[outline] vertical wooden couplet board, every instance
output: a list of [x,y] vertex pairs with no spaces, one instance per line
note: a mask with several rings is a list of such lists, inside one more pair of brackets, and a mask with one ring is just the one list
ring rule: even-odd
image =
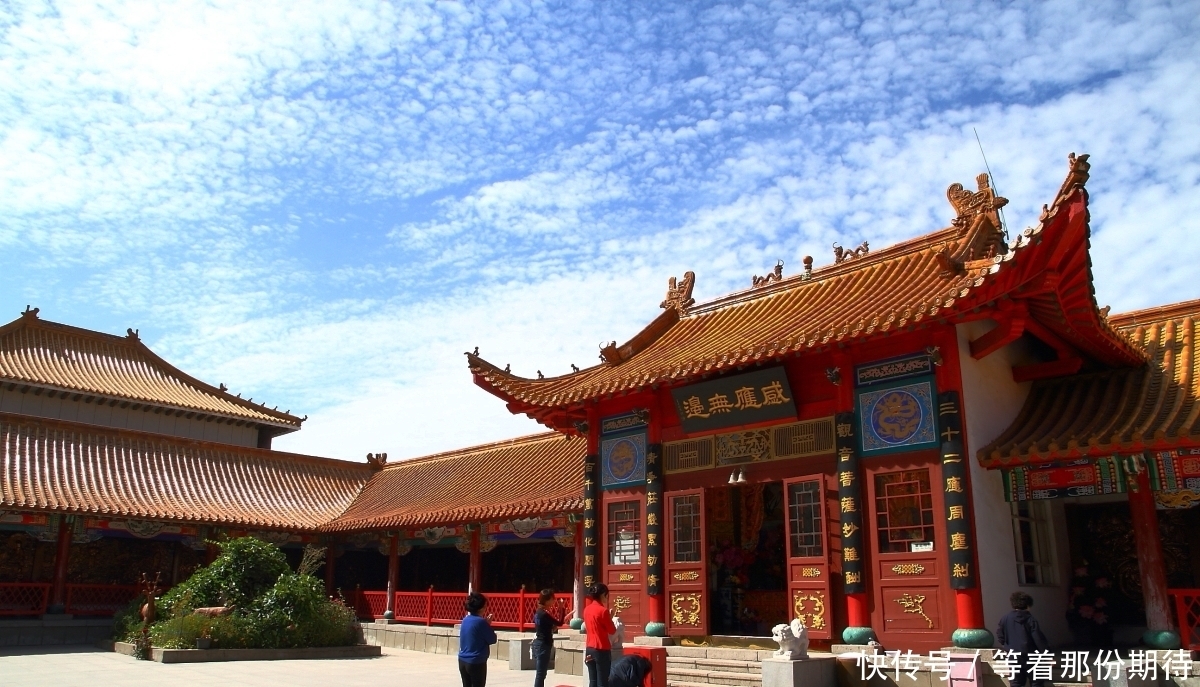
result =
[[783,482],[786,509],[785,518],[787,534],[786,546],[789,610],[791,618],[799,618],[808,629],[810,639],[830,639],[832,635],[831,583],[830,578],[826,492],[823,475],[817,474],[788,479]]
[[709,601],[707,587],[707,540],[705,522],[704,489],[691,489],[665,492],[666,542],[664,573],[666,591],[666,621],[668,634],[672,636],[700,636],[709,634]]

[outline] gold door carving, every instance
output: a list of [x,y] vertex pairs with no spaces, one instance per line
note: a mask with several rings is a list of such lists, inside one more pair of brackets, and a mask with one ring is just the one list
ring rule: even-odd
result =
[[673,578],[677,581],[693,581],[698,579],[700,575],[697,571],[686,571],[684,572],[677,572],[673,574]]
[[807,629],[822,630],[826,627],[826,609],[824,592],[810,590],[794,591],[793,600],[793,610],[794,616],[802,621]]
[[922,564],[916,563],[918,564],[899,564],[895,565],[891,568],[892,572],[898,575],[919,575],[925,572],[925,568]]
[[903,608],[903,613],[910,613],[919,615],[927,621],[928,627],[931,630],[934,626],[934,622],[926,614],[923,608],[923,604],[926,599],[926,595],[913,595],[906,592],[900,597],[893,600]]
[[701,595],[697,593],[676,593],[671,595],[670,611],[673,624],[678,625],[697,627],[700,625],[701,605]]

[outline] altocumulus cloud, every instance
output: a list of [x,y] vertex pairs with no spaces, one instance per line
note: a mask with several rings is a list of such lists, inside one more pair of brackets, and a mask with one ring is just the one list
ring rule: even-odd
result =
[[473,347],[520,372],[558,374],[593,361],[598,341],[627,338],[654,315],[668,276],[695,269],[701,298],[740,288],[782,258],[792,273],[805,253],[827,262],[830,243],[884,245],[946,225],[945,186],[970,181],[982,167],[972,128],[981,134],[1014,230],[1032,222],[1061,180],[1070,150],[1093,154],[1094,257],[1099,298],[1119,310],[1196,297],[1189,266],[1199,260],[1200,110],[1199,3],[974,3],[968,13],[952,3],[584,3],[56,2],[16,2],[0,6],[0,289],[14,313],[29,301],[53,319],[116,332],[136,325],[155,349],[199,376],[311,416],[306,429],[278,443],[286,449],[350,458],[377,450],[404,457],[538,429],[471,384],[460,353]]

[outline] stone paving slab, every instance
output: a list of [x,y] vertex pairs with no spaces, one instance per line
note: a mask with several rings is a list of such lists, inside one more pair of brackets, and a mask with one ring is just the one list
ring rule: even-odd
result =
[[[379,658],[215,663],[167,664],[134,660],[126,656],[85,646],[0,647],[0,682],[6,687],[156,687],[178,684],[190,687],[289,687],[367,684],[392,684],[399,678],[403,684],[437,687],[461,684],[455,656],[385,648]],[[533,671],[509,671],[502,662],[490,661],[488,667],[488,687],[528,687],[533,681]],[[584,687],[585,678],[551,673],[547,678],[547,687]]]

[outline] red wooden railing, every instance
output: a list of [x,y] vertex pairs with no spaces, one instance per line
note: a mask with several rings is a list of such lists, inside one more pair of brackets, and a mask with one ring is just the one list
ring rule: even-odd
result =
[[40,615],[45,613],[49,600],[51,583],[0,583],[0,616],[25,615]]
[[1200,650],[1200,589],[1173,589],[1167,591],[1174,601],[1177,625],[1180,633],[1182,646],[1194,651]]
[[74,615],[111,616],[124,608],[142,592],[138,585],[84,584],[67,584],[66,590],[65,613]]
[[[461,592],[435,592],[432,587],[425,592],[395,592],[393,608],[394,619],[399,622],[432,625],[453,625],[460,622],[465,614],[464,603],[467,595]],[[516,593],[485,593],[488,603],[488,611],[492,616],[491,624],[495,627],[514,629],[522,632],[531,627],[537,606],[538,595],[522,590]],[[387,591],[356,591],[347,600],[359,618],[364,620],[382,618],[386,608]],[[555,595],[567,615],[571,615],[573,600],[571,594],[559,594]]]

